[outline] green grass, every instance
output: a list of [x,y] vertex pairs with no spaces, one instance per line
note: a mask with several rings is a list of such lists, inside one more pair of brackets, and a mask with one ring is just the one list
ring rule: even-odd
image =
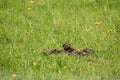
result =
[[[118,0],[35,0],[35,4],[30,4],[30,0],[0,0],[0,79],[3,80],[120,80],[120,5],[119,7],[120,1]],[[52,49],[56,48],[61,49],[62,44],[66,42],[71,44],[75,49],[79,49],[81,50],[86,47],[92,48],[93,50],[92,54],[88,56],[81,57],[72,55],[68,57],[66,54],[52,55],[45,56],[42,52],[49,47]],[[101,24],[95,25],[96,22],[102,22]],[[33,62],[37,62],[36,66],[33,65]],[[17,77],[11,77],[14,73]],[[32,10],[28,11],[27,8],[32,8]],[[112,32],[108,32],[111,28]]]

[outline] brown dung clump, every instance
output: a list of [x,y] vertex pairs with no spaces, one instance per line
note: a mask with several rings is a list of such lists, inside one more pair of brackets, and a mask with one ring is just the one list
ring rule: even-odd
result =
[[66,43],[64,44],[63,45],[63,49],[60,50],[56,49],[50,49],[48,48],[45,52],[45,53],[50,54],[54,54],[67,53],[69,55],[73,55],[71,54],[83,56],[90,54],[88,53],[91,53],[92,49],[88,48],[85,48],[81,51],[75,49],[70,45],[72,44]]

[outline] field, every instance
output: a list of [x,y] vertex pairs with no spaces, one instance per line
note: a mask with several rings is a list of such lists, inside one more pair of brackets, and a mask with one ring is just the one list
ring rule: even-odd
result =
[[[120,80],[120,0],[0,0],[0,80]],[[85,56],[84,57],[64,54],[64,53],[56,55],[44,55],[45,49],[49,48],[53,49],[57,48],[58,49],[62,49],[62,45],[67,42],[69,43],[76,49],[82,50],[82,49],[87,47],[92,48],[93,52],[89,55]]]

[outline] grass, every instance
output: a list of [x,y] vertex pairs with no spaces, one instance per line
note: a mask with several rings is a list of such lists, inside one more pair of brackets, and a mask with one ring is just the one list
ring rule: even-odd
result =
[[[30,3],[30,0],[0,0],[0,79],[3,80],[120,80],[120,49],[119,51],[120,45],[120,6],[119,8],[120,0],[35,0],[34,3]],[[81,50],[86,47],[92,48],[94,50],[91,55],[82,57],[76,56],[68,56],[65,54],[55,55],[51,55],[45,56],[43,53],[44,49],[49,47],[53,49],[56,48],[61,49],[63,43],[67,42],[71,44],[75,49],[79,49]]]

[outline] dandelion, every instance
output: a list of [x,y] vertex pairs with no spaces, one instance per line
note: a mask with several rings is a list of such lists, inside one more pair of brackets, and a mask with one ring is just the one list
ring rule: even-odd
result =
[[33,65],[36,66],[37,64],[37,62],[33,62]]
[[30,8],[27,8],[28,11],[32,10],[32,8],[28,7]]
[[107,32],[110,33],[114,31],[112,29],[108,29]]
[[32,53],[36,53],[35,49],[34,51],[33,49]]
[[14,74],[13,73],[12,77],[16,77],[18,75]]
[[31,0],[30,3],[34,4],[34,2],[35,1]]
[[96,22],[95,25],[99,25],[103,23],[101,22]]

